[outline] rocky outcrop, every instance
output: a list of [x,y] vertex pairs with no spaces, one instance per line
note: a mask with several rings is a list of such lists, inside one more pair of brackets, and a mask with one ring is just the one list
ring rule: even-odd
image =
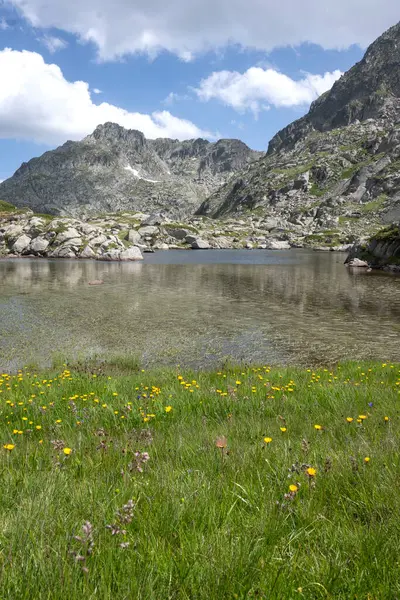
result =
[[31,212],[10,214],[6,217],[0,218],[0,256],[29,256],[55,258],[74,258],[123,261],[142,260],[142,255],[140,249],[111,231],[105,232],[102,227],[89,225],[85,222],[73,219],[48,219],[35,217]]
[[[108,212],[127,211],[161,212],[175,218],[182,218],[194,213],[203,200],[239,170],[262,154],[251,150],[240,140],[220,140],[214,144],[202,139],[183,141],[165,139],[147,140],[141,132],[134,130],[127,130],[116,124],[108,123],[98,126],[93,133],[80,142],[68,141],[62,146],[22,165],[12,177],[0,184],[0,198],[20,207],[28,207],[36,212],[75,217],[86,217]],[[150,227],[158,223],[145,223]]]
[[380,231],[369,239],[353,246],[345,262],[348,266],[353,267],[367,266],[392,271],[400,271],[400,224],[393,224],[393,225]]

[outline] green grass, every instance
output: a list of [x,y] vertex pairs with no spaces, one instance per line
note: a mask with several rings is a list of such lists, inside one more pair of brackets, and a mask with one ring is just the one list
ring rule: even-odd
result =
[[325,194],[327,190],[325,189],[321,189],[316,182],[311,185],[310,191],[310,195],[319,197],[324,195],[324,192]]
[[360,211],[364,213],[375,212],[381,209],[384,205],[387,199],[387,194],[383,193],[375,199],[363,204],[358,207]]
[[[133,358],[128,358],[119,376],[94,362],[41,376],[31,370],[13,376],[1,375],[0,394],[1,469],[0,596],[2,600],[60,599],[195,600],[261,598],[270,600],[331,598],[340,599],[387,599],[400,596],[398,547],[400,542],[399,445],[400,364],[346,364],[329,369],[253,368],[195,373],[174,370],[142,372]],[[307,475],[308,466],[316,469],[316,476]],[[126,533],[111,533],[108,524]]]
[[0,200],[0,213],[7,213],[14,212],[17,210],[15,206],[10,203],[6,202],[7,201]]

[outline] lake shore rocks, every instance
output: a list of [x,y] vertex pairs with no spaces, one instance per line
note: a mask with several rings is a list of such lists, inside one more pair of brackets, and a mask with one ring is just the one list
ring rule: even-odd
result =
[[10,214],[0,218],[0,256],[5,257],[32,257],[54,258],[110,260],[115,261],[134,261],[143,259],[141,251],[137,246],[110,231],[106,231],[100,226],[93,226],[86,222],[74,219],[64,218],[38,217],[29,211],[24,213]]
[[183,223],[174,222],[163,214],[127,213],[108,214],[83,220],[66,217],[53,217],[49,215],[35,215],[30,210],[16,211],[0,215],[0,257],[25,257],[29,256],[49,258],[88,259],[107,261],[129,261],[142,260],[142,253],[175,249],[205,250],[210,249],[233,249],[286,250],[292,248],[307,248],[324,251],[348,251],[355,239],[339,229],[327,231],[311,224],[300,226],[287,221],[250,215],[240,218],[213,219],[206,217],[192,217]]
[[394,224],[381,230],[367,240],[363,240],[352,247],[346,260],[345,264],[350,267],[367,267],[394,272],[400,272],[400,224]]

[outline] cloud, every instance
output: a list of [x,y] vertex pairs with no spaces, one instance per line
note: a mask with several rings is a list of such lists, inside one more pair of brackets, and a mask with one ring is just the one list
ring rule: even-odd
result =
[[166,98],[162,101],[164,105],[170,106],[177,102],[187,100],[191,97],[187,94],[179,94],[174,92],[170,92]]
[[49,28],[54,27],[77,35],[81,41],[93,43],[97,47],[99,59],[106,60],[137,52],[153,56],[165,49],[188,61],[199,52],[221,49],[232,43],[247,48],[255,48],[268,51],[279,46],[295,46],[305,42],[317,43],[324,48],[345,48],[352,44],[358,44],[365,47],[386,29],[397,22],[399,18],[398,0],[357,0],[225,0],[174,0],[170,3],[163,0],[112,0],[7,0],[35,27]]
[[7,21],[6,21],[4,17],[3,16],[0,20],[0,31],[4,31],[8,29],[9,29],[9,25]]
[[97,95],[102,93],[102,90],[101,90],[97,88],[93,88],[93,93]]
[[151,115],[128,111],[120,107],[104,102],[98,105],[92,101],[88,83],[81,81],[70,82],[65,79],[60,68],[54,64],[46,64],[42,56],[34,52],[6,49],[0,52],[0,138],[26,139],[51,145],[63,142],[67,139],[79,140],[94,130],[97,125],[109,121],[115,122],[127,128],[141,130],[148,138],[167,137],[182,139],[202,137],[213,137],[209,132],[203,131],[191,122],[174,116],[168,111],[153,112]]
[[333,84],[342,74],[339,70],[321,75],[306,74],[302,80],[294,80],[282,73],[270,68],[266,69],[258,67],[252,67],[243,73],[228,71],[218,71],[213,73],[208,77],[200,82],[199,88],[195,90],[199,98],[204,101],[216,99],[240,112],[249,110],[256,114],[262,110],[268,110],[271,105],[279,108],[286,107],[307,106],[324,92],[331,88]]
[[58,51],[64,49],[68,46],[68,42],[60,38],[53,36],[45,35],[38,40],[48,49],[51,54],[53,54]]

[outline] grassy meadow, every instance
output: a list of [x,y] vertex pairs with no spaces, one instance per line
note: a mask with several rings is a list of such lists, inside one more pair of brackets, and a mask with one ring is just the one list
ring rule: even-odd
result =
[[43,374],[30,368],[13,375],[0,375],[0,466],[1,470],[0,599],[115,600],[313,599],[323,598],[371,600],[400,598],[400,442],[400,365],[380,363],[343,364],[330,369],[247,367],[197,373],[174,369],[151,371],[130,368],[128,363],[121,369],[62,368]]

